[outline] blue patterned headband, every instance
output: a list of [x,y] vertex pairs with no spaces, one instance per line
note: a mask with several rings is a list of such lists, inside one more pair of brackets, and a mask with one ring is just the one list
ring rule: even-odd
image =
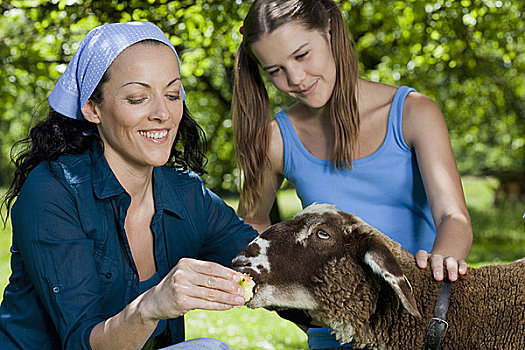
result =
[[[68,117],[75,119],[84,119],[81,109],[88,100],[106,71],[110,65],[121,52],[135,43],[145,40],[157,40],[167,45],[174,51],[180,66],[180,62],[175,49],[165,34],[154,24],[144,21],[135,21],[137,22],[118,23],[102,25],[90,31],[82,40],[76,52],[48,98],[51,107],[56,111]],[[181,97],[185,99],[185,92],[181,87]]]

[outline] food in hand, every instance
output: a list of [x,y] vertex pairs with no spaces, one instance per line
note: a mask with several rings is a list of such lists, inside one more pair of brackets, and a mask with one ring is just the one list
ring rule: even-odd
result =
[[248,302],[253,296],[253,288],[255,287],[255,283],[248,273],[244,273],[238,272],[238,273],[240,277],[240,281],[237,283],[242,287],[243,287],[244,292],[244,296],[245,302]]

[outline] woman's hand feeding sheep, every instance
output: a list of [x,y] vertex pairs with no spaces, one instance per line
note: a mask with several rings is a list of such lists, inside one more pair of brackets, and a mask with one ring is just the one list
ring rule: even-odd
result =
[[138,349],[144,348],[229,349],[223,342],[213,339],[201,339],[184,342],[184,314],[192,309],[223,310],[244,304],[243,290],[236,272],[226,267],[237,253],[256,236],[256,232],[237,217],[232,209],[205,187],[198,175],[204,173],[204,134],[187,110],[177,53],[167,36],[154,24],[145,21],[102,25],[87,34],[49,97],[50,111],[48,117],[32,129],[24,151],[18,158],[16,175],[5,202],[9,206],[16,199],[11,211],[13,234],[11,266],[13,271],[0,308],[0,344],[3,349]]

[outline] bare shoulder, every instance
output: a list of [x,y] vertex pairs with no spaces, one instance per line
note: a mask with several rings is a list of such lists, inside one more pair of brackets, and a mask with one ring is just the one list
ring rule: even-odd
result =
[[284,169],[284,146],[282,137],[280,129],[278,124],[275,119],[270,121],[268,125],[269,137],[269,143],[268,156],[270,163],[271,168],[276,172],[283,175]]
[[411,92],[407,97],[404,104],[403,113],[403,133],[405,140],[410,147],[419,139],[424,137],[429,134],[439,134],[448,135],[448,133],[445,121],[439,106],[430,97],[418,92]]
[[406,98],[403,111],[405,116],[409,118],[414,117],[420,116],[424,117],[426,115],[431,117],[434,116],[442,116],[439,108],[437,104],[429,97],[421,93],[417,92],[411,92]]
[[371,112],[379,110],[383,108],[389,108],[396,92],[398,88],[383,83],[360,79],[359,82],[359,98],[360,114],[365,115]]
[[379,94],[387,96],[390,95],[394,96],[393,95],[397,91],[397,87],[383,83],[363,79],[359,79],[358,81],[359,87],[362,92],[369,92],[373,91]]

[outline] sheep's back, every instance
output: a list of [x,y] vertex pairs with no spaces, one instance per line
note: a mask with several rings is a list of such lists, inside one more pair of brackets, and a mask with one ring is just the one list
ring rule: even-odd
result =
[[447,317],[450,327],[444,341],[444,349],[456,349],[460,348],[469,349],[525,349],[525,262],[507,265],[487,266],[475,269],[471,269],[457,281],[453,283],[451,300]]

